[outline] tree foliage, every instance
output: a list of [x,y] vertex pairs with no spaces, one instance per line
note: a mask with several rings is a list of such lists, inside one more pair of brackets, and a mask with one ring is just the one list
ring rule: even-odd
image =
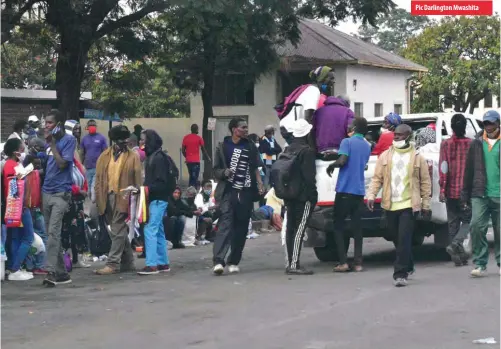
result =
[[430,19],[425,16],[413,16],[403,8],[395,8],[386,15],[380,16],[376,22],[377,27],[369,24],[364,24],[359,27],[356,35],[363,40],[377,45],[385,50],[398,54],[400,54],[405,47],[408,40],[418,34],[424,27],[430,23]]
[[418,37],[409,40],[408,45],[404,52],[405,57],[428,68],[428,73],[417,76],[417,97],[413,103],[414,112],[431,111],[437,111],[442,103],[453,105],[454,110],[463,112],[468,111],[472,113],[477,103],[489,93],[498,96],[500,87],[499,83],[500,77],[499,63],[500,57],[500,20],[496,17],[476,16],[474,17],[446,17],[436,24],[426,28]]
[[147,60],[128,63],[115,70],[103,75],[102,79],[96,79],[93,84],[93,98],[98,101],[106,111],[130,118],[135,117],[144,117],[148,118],[159,117],[186,117],[189,113],[189,91],[180,89],[174,84],[170,71]]

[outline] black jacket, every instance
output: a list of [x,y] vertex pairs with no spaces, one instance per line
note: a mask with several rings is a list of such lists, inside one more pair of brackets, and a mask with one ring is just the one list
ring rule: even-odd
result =
[[174,217],[185,216],[189,218],[193,217],[193,213],[196,209],[195,210],[191,210],[188,204],[182,199],[175,200],[171,195],[168,200],[168,209],[167,209],[169,218],[170,217]]
[[175,184],[169,180],[170,164],[166,154],[159,148],[145,159],[145,176],[144,185],[148,187],[149,193],[149,201],[158,200],[168,202],[169,196],[173,193]]
[[282,153],[282,149],[276,140],[275,141],[273,150],[270,146],[270,144],[265,138],[267,137],[263,137],[260,141],[259,149],[260,153],[263,153],[271,156],[276,155]]
[[304,202],[309,201],[313,203],[317,203],[318,197],[316,182],[316,166],[315,162],[316,158],[316,153],[314,149],[310,147],[306,137],[302,138],[294,138],[289,146],[285,149],[284,153],[290,153],[294,152],[299,153],[297,160],[298,165],[301,169],[301,171],[295,174],[301,176],[301,182],[302,184],[300,193],[296,201],[300,201]]
[[[224,173],[228,166],[225,155],[225,141],[219,143],[216,149],[213,164],[213,172],[214,178],[218,181],[214,196],[215,202],[220,202],[224,194],[231,186],[227,180],[227,178]],[[259,200],[259,197],[257,185],[256,172],[257,168],[263,166],[259,152],[255,144],[248,141],[248,145],[250,153],[250,174],[252,183],[251,184],[251,189],[254,193],[253,196],[255,201]],[[224,139],[228,142],[228,136]]]
[[483,152],[483,131],[476,136],[476,137],[471,143],[466,159],[462,193],[461,194],[461,199],[463,203],[468,203],[472,197],[485,197],[486,179],[486,170]]

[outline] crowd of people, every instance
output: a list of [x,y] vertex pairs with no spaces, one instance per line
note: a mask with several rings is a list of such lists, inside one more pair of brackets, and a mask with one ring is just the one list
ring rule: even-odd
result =
[[[183,248],[183,234],[189,221],[194,224],[196,242],[213,242],[213,274],[238,273],[251,220],[265,218],[284,233],[286,273],[292,275],[309,275],[314,273],[300,264],[301,248],[308,222],[318,201],[316,160],[328,161],[327,175],[331,176],[338,169],[333,217],[333,235],[339,260],[334,272],[363,271],[363,243],[362,220],[365,202],[368,210],[373,211],[379,192],[386,225],[396,243],[396,258],[393,274],[394,286],[405,286],[414,269],[412,254],[412,237],[417,220],[429,221],[432,215],[430,204],[432,183],[427,162],[418,149],[436,140],[435,125],[431,124],[417,134],[395,113],[388,113],[377,137],[370,133],[366,118],[354,116],[348,96],[329,97],[335,71],[323,65],[311,72],[312,83],[299,87],[275,108],[279,117],[280,133],[286,143],[282,147],[276,139],[274,125],[266,126],[262,136],[249,134],[246,120],[235,118],[229,124],[229,134],[216,145],[213,158],[213,180],[200,181],[200,152],[211,162],[197,125],[192,125],[190,134],[183,138],[182,149],[189,175],[189,188],[184,192],[178,184],[179,171],[163,146],[163,141],[156,131],[136,125],[132,134],[125,125],[114,126],[108,133],[111,144],[97,130],[96,121],[88,120],[86,127],[88,134],[81,138],[82,130],[79,121],[65,120],[59,111],[53,110],[46,117],[43,131],[37,116],[30,116],[27,122],[16,122],[12,134],[4,145],[2,167],[2,231],[6,230],[8,280],[18,281],[31,280],[35,274],[45,275],[44,285],[54,286],[71,282],[65,252],[70,251],[72,267],[90,267],[81,256],[89,250],[84,209],[85,200],[92,202],[104,223],[110,243],[105,266],[94,272],[100,276],[136,270],[133,246],[142,245],[146,266],[137,272],[143,276],[170,271],[167,240],[176,248]],[[484,276],[488,259],[487,229],[490,219],[494,227],[496,260],[499,267],[499,198],[500,194],[499,147],[499,115],[495,110],[484,114],[482,132],[473,140],[465,137],[466,119],[462,114],[453,115],[451,124],[454,135],[440,144],[440,201],[446,203],[449,225],[450,245],[446,248],[456,266],[463,266],[469,262],[462,243],[470,232],[473,245],[473,276]],[[354,265],[347,264],[345,225],[349,217],[354,241]],[[366,169],[371,155],[378,157],[370,185],[366,188]],[[36,233],[45,244],[45,251],[34,255],[29,253]],[[18,207],[18,221],[12,218]],[[261,208],[255,209],[255,202],[261,202]]]

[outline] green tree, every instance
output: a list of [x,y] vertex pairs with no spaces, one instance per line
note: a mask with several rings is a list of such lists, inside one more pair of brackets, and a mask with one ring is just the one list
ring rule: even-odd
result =
[[55,89],[55,69],[57,61],[57,38],[53,30],[47,25],[39,21],[34,20],[25,23],[23,30],[19,30],[15,32],[10,36],[10,40],[2,45],[1,66],[1,83],[2,87],[20,89],[26,88],[49,89]]
[[427,16],[413,16],[408,12],[401,8],[395,8],[386,15],[379,17],[376,22],[376,27],[369,24],[361,25],[358,30],[357,36],[363,40],[377,45],[385,50],[398,54],[405,48],[407,41],[414,36],[427,25],[431,22]]
[[94,80],[92,89],[93,98],[99,102],[103,109],[111,113],[117,113],[125,117],[144,117],[148,118],[159,117],[186,117],[189,113],[189,91],[180,89],[174,84],[171,73],[163,67],[159,67],[148,59],[125,64],[118,69],[104,74],[101,79]]
[[499,97],[500,83],[500,71],[499,67],[500,53],[500,21],[498,17],[471,16],[473,17],[446,17],[436,24],[426,28],[420,35],[408,41],[408,46],[403,52],[405,57],[428,68],[429,72],[416,77],[417,86],[416,91],[417,97],[413,103],[414,112],[430,111],[439,109],[441,103],[452,104],[455,111],[472,113],[477,103],[490,93]]

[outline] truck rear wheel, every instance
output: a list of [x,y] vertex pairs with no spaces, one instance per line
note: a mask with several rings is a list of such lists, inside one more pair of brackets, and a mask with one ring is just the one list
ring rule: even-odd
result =
[[[317,258],[319,260],[323,262],[330,262],[337,261],[339,260],[336,245],[334,242],[328,242],[326,246],[322,247],[314,247],[314,251]],[[345,244],[345,252],[347,252],[349,248],[350,240],[351,239],[345,238],[344,242]]]

